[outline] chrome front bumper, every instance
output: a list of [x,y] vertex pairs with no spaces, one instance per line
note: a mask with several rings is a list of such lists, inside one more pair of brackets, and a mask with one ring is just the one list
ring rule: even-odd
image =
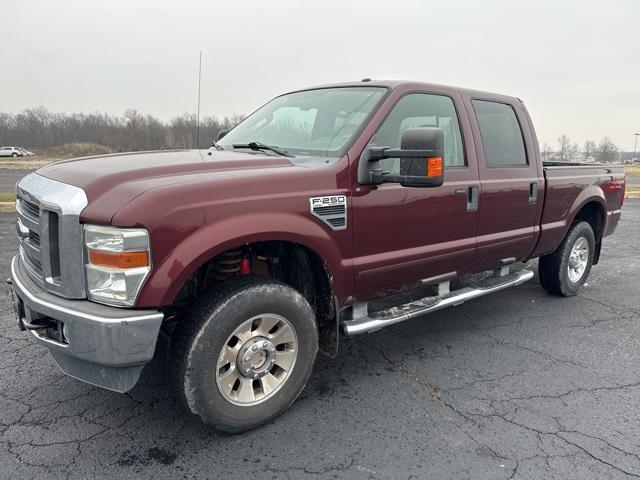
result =
[[[133,388],[139,378],[144,365],[152,359],[164,313],[153,310],[134,310],[106,306],[85,300],[70,300],[46,292],[27,275],[18,255],[12,259],[11,270],[15,308],[19,323],[23,328],[27,326],[33,340],[49,349],[54,359],[65,374],[86,382],[114,391],[125,392]],[[51,334],[55,329],[50,325],[58,325],[58,335]]]

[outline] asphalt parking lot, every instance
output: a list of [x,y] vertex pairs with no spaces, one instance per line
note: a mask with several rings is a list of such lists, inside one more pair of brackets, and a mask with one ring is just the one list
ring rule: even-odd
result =
[[[16,182],[32,170],[22,169],[0,169],[0,194],[5,193],[14,193]],[[1,167],[1,161],[0,164]]]
[[[287,479],[380,478],[497,479],[518,478],[571,479],[640,477],[640,200],[626,200],[619,230],[605,242],[600,264],[593,268],[587,287],[576,297],[564,299],[547,296],[535,280],[519,287],[344,342],[337,360],[320,358],[308,387],[289,412],[268,426],[235,437],[218,433],[180,411],[166,382],[162,362],[150,364],[136,388],[124,396],[92,387],[62,375],[44,348],[33,345],[15,324],[6,285],[0,285],[0,478],[162,478]],[[10,258],[17,252],[13,213],[0,214],[0,278],[7,278]]]

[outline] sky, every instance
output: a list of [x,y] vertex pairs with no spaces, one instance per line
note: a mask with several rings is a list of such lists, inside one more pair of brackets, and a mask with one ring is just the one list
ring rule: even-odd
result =
[[136,0],[0,0],[2,35],[0,43],[0,111],[14,113],[40,104],[55,112],[107,112],[119,115],[130,107],[165,120],[197,109],[198,55],[203,51],[201,114],[221,117],[234,113],[248,114],[279,93],[309,86],[365,78],[414,80],[472,88],[517,96],[526,102],[541,142],[557,148],[557,138],[564,133],[580,144],[609,135],[624,151],[633,149],[634,132],[640,132],[640,0],[439,0],[365,0]]

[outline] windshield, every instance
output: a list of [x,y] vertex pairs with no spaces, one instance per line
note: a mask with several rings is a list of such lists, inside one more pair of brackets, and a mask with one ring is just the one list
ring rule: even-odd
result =
[[301,155],[335,157],[342,155],[365,120],[378,104],[387,89],[375,87],[348,87],[311,90],[287,94],[276,98],[258,110],[238,125],[216,144],[222,148],[229,149],[254,142],[278,148],[296,156]]

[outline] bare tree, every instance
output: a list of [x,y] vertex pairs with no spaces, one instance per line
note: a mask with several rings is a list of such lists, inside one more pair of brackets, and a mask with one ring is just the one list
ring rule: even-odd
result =
[[588,159],[593,157],[596,152],[597,148],[597,146],[595,142],[591,140],[587,140],[584,144],[582,153],[584,157],[584,160],[587,161]]
[[547,142],[544,142],[543,146],[541,150],[541,153],[543,161],[549,161],[551,154],[553,153],[550,146]]
[[611,163],[615,161],[618,153],[618,148],[614,142],[608,137],[604,137],[597,146],[595,153],[596,159],[600,162]]
[[[41,151],[66,144],[94,144],[97,151],[105,151],[101,147],[105,147],[110,151],[123,151],[195,147],[195,115],[187,114],[172,118],[168,123],[148,115],[143,115],[134,109],[129,109],[121,117],[99,112],[91,113],[50,113],[43,106],[31,109],[27,109],[17,114],[0,113],[0,144],[22,146]],[[241,115],[234,114],[221,120],[214,117],[205,117],[201,119],[201,134],[210,141],[216,139],[219,131],[232,128],[245,117]]]
[[571,141],[569,137],[563,134],[558,138],[559,148],[559,160],[567,162],[572,160],[574,156],[578,151],[578,147],[576,143]]

